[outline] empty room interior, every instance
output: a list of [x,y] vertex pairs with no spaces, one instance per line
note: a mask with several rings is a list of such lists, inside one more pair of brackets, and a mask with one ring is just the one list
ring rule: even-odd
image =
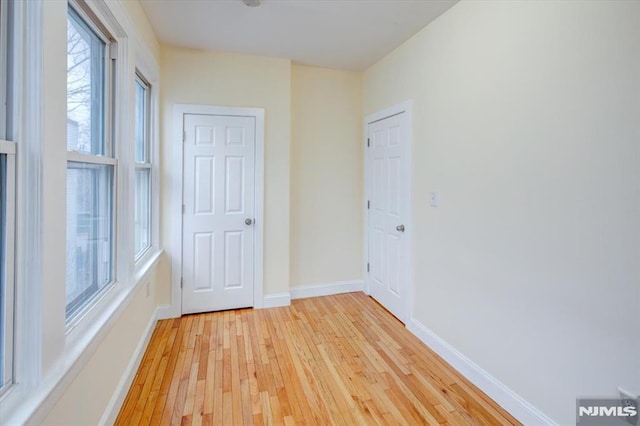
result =
[[0,0],[0,425],[399,424],[505,425],[591,424],[594,405],[614,404],[607,424],[637,424],[640,389],[640,1],[271,0]]

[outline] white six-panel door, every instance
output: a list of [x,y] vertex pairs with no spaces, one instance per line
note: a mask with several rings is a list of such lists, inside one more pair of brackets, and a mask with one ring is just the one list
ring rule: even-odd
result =
[[408,212],[408,200],[405,145],[407,142],[404,112],[369,124],[368,129],[369,146],[367,150],[368,156],[368,197],[369,202],[367,227],[368,239],[368,261],[369,265],[368,282],[370,295],[402,321],[406,321],[407,313],[409,250],[404,227]]
[[182,314],[211,311],[254,306],[254,244],[255,184],[254,180],[256,123],[255,117],[191,114],[184,114],[183,194]]

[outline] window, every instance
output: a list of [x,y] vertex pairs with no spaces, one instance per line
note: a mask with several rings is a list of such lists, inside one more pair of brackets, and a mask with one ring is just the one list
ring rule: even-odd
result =
[[16,145],[13,135],[13,98],[13,83],[11,79],[13,72],[13,30],[14,16],[13,11],[14,5],[13,1],[0,0],[0,395],[13,383],[13,360],[14,306],[15,282],[14,271],[15,235],[15,183]]
[[112,96],[114,65],[110,53],[115,44],[98,23],[84,17],[81,10],[69,7],[67,22],[67,183],[66,318],[68,323],[87,307],[115,280],[115,248],[114,228],[116,162],[112,137]]
[[134,239],[136,260],[140,258],[151,246],[151,173],[152,169],[150,147],[150,84],[137,72],[135,83],[135,173],[135,235]]
[[13,256],[15,251],[14,241],[15,235],[15,144],[5,140],[0,140],[0,324],[0,395],[13,381],[13,324],[14,314],[13,310],[14,304],[14,260]]

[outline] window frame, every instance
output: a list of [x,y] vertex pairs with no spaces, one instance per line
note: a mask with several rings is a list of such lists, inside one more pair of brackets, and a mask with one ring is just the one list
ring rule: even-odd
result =
[[[14,2],[16,16],[15,63],[13,69],[14,85],[11,100],[17,113],[11,124],[16,140],[16,226],[15,279],[14,384],[0,395],[0,403],[8,423],[42,422],[50,409],[71,385],[79,370],[85,366],[140,288],[147,284],[147,297],[153,298],[155,286],[149,286],[151,275],[160,262],[162,251],[159,246],[159,193],[152,193],[152,249],[138,262],[134,262],[132,225],[134,160],[133,156],[131,115],[134,71],[138,65],[153,86],[150,116],[152,121],[150,138],[153,169],[152,186],[158,188],[159,67],[156,53],[139,33],[125,7],[119,2],[72,0],[61,2]],[[66,110],[60,109],[57,96],[64,85],[66,67],[51,58],[61,48],[59,36],[51,37],[66,21],[68,7],[72,7],[86,19],[84,13],[94,18],[116,41],[111,53],[117,58],[112,69],[115,79],[112,94],[118,100],[110,106],[113,112],[111,150],[116,160],[114,210],[115,283],[71,325],[65,321],[65,251],[55,250],[65,238],[66,211],[64,207],[67,158],[67,143],[65,136]],[[85,22],[95,28],[93,20]],[[43,107],[49,112],[45,118]]]
[[[103,104],[101,107],[103,111],[104,119],[102,123],[103,139],[102,153],[88,154],[94,156],[113,157],[115,153],[114,134],[114,104],[115,88],[116,84],[115,79],[115,71],[116,67],[113,62],[116,58],[117,42],[115,39],[104,26],[100,25],[97,17],[87,9],[87,10],[74,1],[69,1],[67,17],[71,14],[76,15],[75,18],[80,20],[80,24],[84,26],[101,40],[105,44],[104,61],[104,72],[103,79],[105,84],[103,96]],[[70,150],[67,148],[68,152],[84,154],[82,151]]]
[[[110,278],[109,282],[90,295],[86,301],[79,304],[79,308],[69,313],[67,309],[70,305],[65,301],[65,324],[68,333],[84,318],[117,283],[118,259],[118,229],[117,225],[118,213],[118,160],[116,155],[115,126],[116,121],[115,100],[118,85],[117,80],[117,57],[118,43],[116,39],[95,14],[88,8],[75,1],[68,1],[67,20],[72,19],[79,20],[81,25],[85,26],[104,43],[103,86],[102,124],[102,153],[90,153],[69,149],[67,141],[67,170],[76,169],[78,164],[107,166],[111,168],[109,197],[111,201],[109,206],[110,238]],[[65,285],[66,292],[70,274],[67,270]],[[91,151],[95,151],[92,145]],[[92,120],[94,119],[92,110]]]
[[[154,207],[153,192],[155,188],[154,181],[154,156],[152,138],[152,85],[139,69],[135,68],[134,89],[138,83],[145,89],[144,104],[144,145],[143,149],[144,157],[142,162],[139,162],[136,157],[137,144],[138,140],[134,140],[134,176],[139,171],[144,170],[148,170],[148,184],[146,197],[148,208],[147,218],[148,228],[146,231],[148,244],[136,252],[135,237],[136,217],[135,210],[135,206],[137,206],[139,194],[138,195],[137,176],[134,177],[134,259],[136,263],[140,262],[152,249],[154,245]],[[134,120],[134,129],[137,124],[137,120]],[[134,91],[134,100],[136,99],[135,90]]]
[[[8,390],[14,382],[14,345],[15,323],[14,319],[15,313],[15,258],[16,236],[16,216],[15,212],[16,200],[16,142],[0,139],[0,159],[5,156],[4,175],[4,182],[0,173],[0,185],[4,183],[4,189],[0,194],[3,198],[4,211],[0,211],[0,217],[4,223],[0,223],[0,227],[5,227],[0,232],[3,241],[0,241],[0,245],[3,245],[4,263],[0,269],[5,277],[0,277],[0,281],[4,280],[4,289],[5,295],[3,299],[4,305],[0,311],[5,316],[2,320],[3,328],[0,332],[3,342],[0,343],[3,353],[0,357],[3,361],[2,370],[2,381],[0,381],[0,397]],[[6,200],[13,200],[12,203]]]
[[9,3],[5,0],[0,0],[0,58],[6,58],[6,63],[0,62],[0,140],[6,140],[8,112],[9,108],[7,103],[8,101],[8,89],[7,91],[9,73],[8,72],[9,62],[9,39],[11,36],[11,29],[8,27],[11,21],[9,18]]
[[17,65],[15,59],[17,43],[15,32],[17,16],[16,5],[11,1],[0,0],[0,162],[4,161],[0,175],[2,205],[0,209],[0,251],[2,264],[0,266],[0,292],[4,290],[3,305],[0,309],[0,323],[2,327],[0,331],[0,356],[1,364],[0,397],[6,394],[15,382],[15,347],[16,263],[16,254],[17,226],[16,219],[17,197],[17,142],[14,128],[15,110],[15,89],[12,75],[16,73]]
[[14,1],[0,0],[0,58],[6,58],[6,63],[0,65],[0,139],[5,140],[13,139],[8,135],[15,133],[12,112],[14,108],[14,101],[13,96],[15,91],[13,75],[16,69],[15,65],[16,47],[17,41],[15,35],[15,29],[17,18],[17,8]]

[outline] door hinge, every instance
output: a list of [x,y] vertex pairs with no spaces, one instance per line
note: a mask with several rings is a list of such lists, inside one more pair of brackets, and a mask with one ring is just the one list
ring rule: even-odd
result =
[[371,264],[367,263],[367,272],[370,272],[370,265]]
[[370,140],[371,139],[367,138],[367,147],[370,147]]
[[186,131],[183,131],[183,142],[185,142],[187,138],[187,136]]
[[182,290],[183,286],[183,278],[181,278],[180,281],[180,287]]
[[182,204],[182,212],[183,216],[186,210],[185,204]]
[[367,200],[367,209],[370,209],[370,204],[371,204],[370,200]]

